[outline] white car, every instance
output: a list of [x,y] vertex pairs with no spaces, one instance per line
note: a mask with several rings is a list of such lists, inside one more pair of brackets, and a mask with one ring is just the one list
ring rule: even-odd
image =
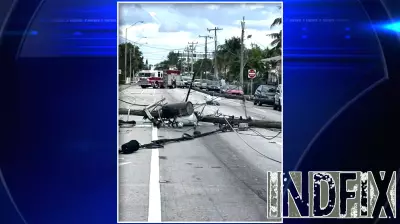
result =
[[195,87],[200,88],[201,86],[201,80],[199,79],[195,79],[193,84],[194,86]]
[[282,111],[280,110],[282,110],[283,102],[282,100],[283,96],[283,91],[282,84],[279,84],[276,90],[273,109],[276,110]]

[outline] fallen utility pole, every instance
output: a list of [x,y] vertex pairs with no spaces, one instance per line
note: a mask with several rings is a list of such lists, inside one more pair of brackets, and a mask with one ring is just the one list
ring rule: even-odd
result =
[[[270,128],[281,129],[282,127],[281,122],[272,121],[258,120],[247,119],[243,119],[239,117],[232,117],[228,118],[211,116],[199,116],[197,112],[194,112],[199,122],[204,122],[220,124],[227,124],[227,121],[232,124],[237,125],[241,123],[247,123],[249,127],[266,128]],[[119,108],[119,115],[127,115],[147,117],[146,111],[142,110],[131,110],[124,108]],[[151,112],[150,113],[153,118],[170,118],[171,113],[165,112],[163,116],[162,108],[164,107],[164,112],[166,110],[164,105],[160,110],[156,110]],[[188,110],[184,109],[182,110],[184,103],[177,103],[182,107],[176,110],[187,111],[187,113],[181,113],[181,114],[190,114],[186,115],[181,116],[187,116],[191,115],[190,112],[191,110],[189,105]],[[170,104],[168,108],[175,108],[174,104]]]
[[154,104],[149,106],[148,106],[144,109],[140,110],[136,109],[136,110],[132,109],[122,108],[119,109],[119,115],[123,115],[142,116],[150,119],[157,118],[164,118],[168,119],[176,117],[189,116],[193,114],[194,112],[194,108],[192,103],[190,102],[184,102],[182,103],[176,103],[168,104],[161,106],[161,108],[151,111],[149,110],[152,108],[158,106]]
[[252,100],[250,96],[240,95],[225,94],[223,93],[211,92],[200,89],[196,87],[193,87],[192,89],[199,92],[212,96],[217,97],[222,97],[230,99],[237,99],[242,100],[244,99],[250,101]]
[[229,118],[209,116],[202,116],[204,117],[200,117],[197,119],[201,122],[205,122],[223,124],[227,124],[227,120],[229,123],[234,124],[247,123],[249,127],[265,128],[269,128],[280,129],[282,128],[281,122],[272,121],[258,120],[244,119],[236,118]]

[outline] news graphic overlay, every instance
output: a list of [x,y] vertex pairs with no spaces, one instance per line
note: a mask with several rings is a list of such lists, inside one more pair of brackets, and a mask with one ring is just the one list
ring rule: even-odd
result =
[[[309,172],[304,177],[300,171],[287,173],[275,172],[270,173],[268,182],[269,186],[268,195],[269,200],[268,207],[268,216],[276,218],[280,217],[291,218],[334,218],[349,219],[372,218],[383,218],[391,219],[396,218],[396,172],[389,172],[385,171],[375,172],[370,171],[366,172],[357,171],[351,172],[325,171],[317,171]],[[284,192],[278,187],[281,180],[283,177],[283,183],[290,181],[294,184]],[[282,204],[284,206],[283,213],[279,213]]]
[[[118,222],[282,222],[280,197],[274,194],[275,190],[268,193],[268,180],[277,190],[283,187],[275,173],[270,178],[268,172],[283,171],[282,100],[282,28],[283,18],[282,3],[167,3],[122,3],[118,3],[118,68],[116,72],[118,79],[118,117]],[[277,206],[269,205],[268,194]]]

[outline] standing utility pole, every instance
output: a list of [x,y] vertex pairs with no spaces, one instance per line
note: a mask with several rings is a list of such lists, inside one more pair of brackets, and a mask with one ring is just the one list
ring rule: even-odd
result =
[[128,49],[127,45],[128,47],[128,42],[127,35],[128,29],[129,27],[126,28],[125,37],[125,54],[124,61],[125,59],[124,65],[125,63],[124,70],[125,70],[124,73],[124,83],[126,83],[127,71],[127,57]]
[[127,50],[128,52],[127,48],[128,50],[127,44],[128,46],[128,35],[127,37],[128,28],[135,26],[138,23],[144,23],[143,21],[139,21],[135,23],[130,26],[128,26],[125,30],[125,60],[124,58],[125,62],[124,65],[125,63],[124,71],[125,69],[124,76],[125,80],[124,80],[126,83],[127,71]]
[[[243,75],[244,65],[244,40],[245,20],[244,22],[245,18],[244,16],[243,19],[241,22],[241,29],[242,27],[241,36],[241,44],[240,61],[240,80],[242,89],[244,92],[244,79]],[[244,93],[243,95],[243,104],[245,113],[245,117],[247,118],[247,114],[245,98]]]
[[208,32],[214,31],[215,50],[214,53],[214,74],[217,79],[218,79],[218,75],[217,62],[217,31],[223,30],[222,28],[214,27],[216,28],[208,29],[207,27]]
[[[190,44],[191,56],[191,73],[193,73],[193,63],[194,65],[193,57],[194,53],[193,53],[195,48],[194,45],[199,43],[195,42],[197,43],[193,42],[189,43],[191,42],[187,43]],[[194,74],[193,75],[194,77]]]
[[186,54],[187,57],[186,62],[187,72],[189,73],[190,72],[189,67],[189,55],[190,57],[189,53],[190,55],[189,51],[189,47],[187,46],[185,50],[187,51],[187,56]]
[[[212,37],[210,36],[206,36],[208,35],[203,36],[199,35],[199,37],[201,37],[205,38],[205,48],[204,61],[207,61],[207,41],[208,39],[212,39]],[[200,78],[202,81],[203,73],[204,72],[201,72],[200,74]],[[204,70],[207,72],[207,69]]]
[[129,57],[130,55],[129,59],[130,57],[129,62],[129,69],[130,67],[129,72],[129,76],[131,79],[132,81],[132,49],[129,50]]
[[177,70],[182,70],[181,62],[180,57],[180,51],[178,51],[177,56],[178,60],[177,63],[177,67],[179,64],[180,69]]
[[244,33],[245,25],[244,18],[243,16],[243,21],[241,21],[241,29],[242,27],[241,36],[241,44],[240,61],[240,80],[242,88],[244,88],[244,79],[243,75],[244,65]]

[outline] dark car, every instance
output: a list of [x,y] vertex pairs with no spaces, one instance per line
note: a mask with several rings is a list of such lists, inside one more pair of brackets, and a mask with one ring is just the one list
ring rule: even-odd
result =
[[217,81],[210,81],[207,85],[207,91],[219,92],[218,93],[221,91],[221,86],[219,82]]
[[270,85],[260,85],[256,90],[254,96],[254,105],[258,105],[261,106],[262,104],[273,105],[274,105],[275,100],[276,86]]

